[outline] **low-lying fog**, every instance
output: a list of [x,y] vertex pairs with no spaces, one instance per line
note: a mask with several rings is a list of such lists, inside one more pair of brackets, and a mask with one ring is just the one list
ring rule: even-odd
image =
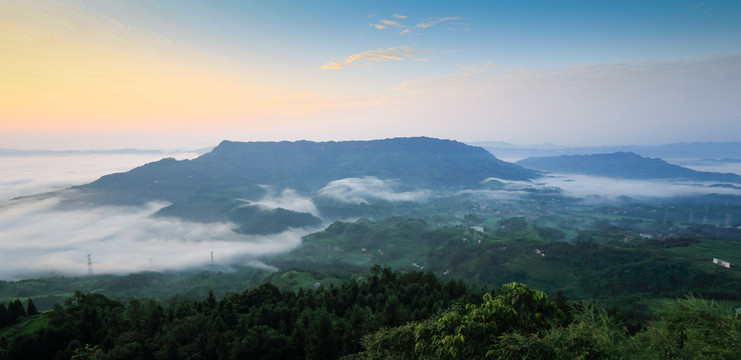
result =
[[[79,155],[75,156],[0,157],[0,229],[0,279],[17,279],[52,274],[83,275],[88,272],[87,255],[91,253],[93,273],[126,273],[144,270],[172,270],[209,265],[212,250],[215,263],[222,265],[238,264],[254,266],[267,266],[256,259],[261,256],[286,252],[300,245],[302,236],[321,228],[292,230],[269,236],[241,235],[232,231],[234,224],[224,223],[203,224],[149,216],[168,204],[151,203],[141,207],[102,207],[91,209],[67,209],[60,206],[61,196],[75,196],[74,190],[55,197],[8,199],[90,182],[107,173],[125,171],[148,162],[159,160],[161,156],[145,155]],[[528,182],[505,182],[504,190],[463,190],[460,194],[488,199],[515,201],[528,189],[554,187],[562,189],[564,195],[609,201],[624,195],[635,198],[684,196],[714,193],[741,195],[741,188],[707,187],[708,184],[611,179],[579,175],[554,175]],[[316,195],[344,202],[360,204],[379,200],[424,202],[435,198],[435,193],[425,189],[409,189],[392,180],[363,177],[336,180],[328,184]],[[255,203],[271,208],[279,207],[321,215],[310,198],[298,195],[294,190],[274,191],[266,185],[267,195]]]
[[0,245],[2,249],[0,265],[0,279],[18,279],[41,275],[56,274],[84,275],[88,272],[87,255],[91,254],[93,264],[92,269],[95,273],[126,273],[143,270],[170,270],[204,266],[210,263],[210,253],[214,252],[214,262],[221,265],[236,264],[263,266],[255,257],[289,251],[300,244],[301,237],[317,229],[290,230],[277,234],[266,236],[239,235],[231,230],[236,226],[228,223],[193,223],[170,218],[149,217],[167,203],[151,203],[142,207],[100,207],[93,209],[62,209],[58,207],[61,198],[31,199],[5,201],[0,207]]
[[683,160],[669,161],[672,163],[698,171],[709,172],[732,173],[739,175],[741,175],[741,160],[737,159],[727,161],[713,160]]
[[741,189],[721,187],[709,187],[715,183],[686,182],[651,180],[640,180],[620,179],[582,175],[573,175],[556,174],[533,181],[541,186],[557,187],[563,190],[565,195],[583,198],[598,196],[607,199],[616,199],[621,196],[626,196],[634,198],[668,198],[678,196],[705,195],[714,193],[718,194],[741,195]]
[[167,157],[173,157],[179,160],[196,158],[199,154],[191,153],[175,153],[166,155],[142,154],[91,154],[28,156],[0,156],[0,202],[21,196],[46,192],[91,182],[106,174],[127,171],[138,166]]
[[[140,154],[89,154],[34,156],[0,156],[0,252],[0,279],[16,279],[45,274],[59,274],[80,275],[88,273],[87,255],[91,254],[94,273],[125,273],[141,270],[168,270],[208,265],[213,250],[215,262],[220,264],[239,263],[257,266],[265,266],[254,260],[255,256],[287,251],[300,244],[300,238],[311,231],[293,230],[269,236],[248,236],[236,234],[232,231],[233,223],[201,224],[149,216],[167,204],[152,203],[144,207],[109,207],[67,210],[58,208],[61,198],[53,197],[41,200],[36,198],[10,200],[18,197],[58,190],[90,182],[106,174],[127,171],[138,166],[164,158],[189,159],[197,157],[196,153],[175,153],[166,155]],[[289,193],[276,197],[268,204],[308,210],[306,200],[297,200]],[[296,206],[288,205],[288,201],[298,201]]]
[[365,204],[372,200],[380,200],[392,202],[398,201],[413,202],[418,202],[426,200],[432,196],[432,192],[428,190],[402,191],[398,190],[399,186],[398,182],[393,180],[381,179],[370,176],[359,178],[346,178],[333,181],[328,184],[318,192],[319,196],[326,197],[346,203]]

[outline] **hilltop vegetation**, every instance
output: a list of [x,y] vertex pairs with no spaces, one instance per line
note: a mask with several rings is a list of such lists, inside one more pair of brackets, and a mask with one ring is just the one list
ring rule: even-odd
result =
[[314,290],[282,291],[269,283],[241,293],[229,293],[219,300],[212,293],[199,301],[182,301],[165,306],[153,300],[132,300],[124,304],[101,295],[76,293],[63,304],[48,312],[36,316],[33,329],[18,329],[13,333],[3,332],[0,341],[0,359],[225,359],[248,358],[273,359],[477,359],[489,358],[562,359],[689,358],[734,359],[741,353],[741,322],[727,306],[693,297],[663,303],[652,323],[635,326],[626,323],[593,304],[580,302],[569,304],[564,296],[549,297],[544,293],[518,283],[507,284],[495,291],[473,289],[460,282],[441,282],[431,273],[411,272],[403,274],[375,266],[366,278],[350,280],[337,287],[320,287]]

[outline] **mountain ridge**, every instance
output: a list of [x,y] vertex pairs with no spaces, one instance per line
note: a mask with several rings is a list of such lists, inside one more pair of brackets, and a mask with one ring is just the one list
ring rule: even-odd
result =
[[562,146],[550,144],[532,145],[527,146],[512,144],[504,142],[469,142],[470,145],[480,146],[491,152],[497,157],[511,159],[523,159],[529,157],[537,157],[567,155],[580,155],[619,152],[631,152],[648,157],[658,157],[664,159],[702,159],[709,158],[713,159],[738,157],[741,152],[741,142],[685,142],[656,145],[615,145],[593,146]]
[[616,152],[608,154],[574,155],[567,155],[540,157],[531,157],[515,162],[524,167],[538,170],[562,173],[571,173],[618,178],[647,180],[652,179],[668,179],[702,181],[717,181],[741,183],[741,176],[729,173],[702,172],[669,163],[659,158],[649,158],[630,152]]

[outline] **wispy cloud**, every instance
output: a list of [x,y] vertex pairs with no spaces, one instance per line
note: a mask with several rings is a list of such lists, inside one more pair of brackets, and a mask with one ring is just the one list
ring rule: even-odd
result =
[[260,186],[268,193],[263,198],[258,201],[248,201],[249,203],[266,207],[271,209],[280,208],[300,212],[310,213],[316,216],[320,216],[320,215],[316,207],[310,198],[299,195],[294,189],[284,189],[279,193],[272,187],[268,185],[264,185]]
[[402,28],[406,26],[402,24],[397,21],[393,20],[380,20],[381,23],[385,25],[390,26]]
[[329,62],[321,66],[320,69],[325,70],[340,70],[351,66],[362,65],[370,65],[377,62],[392,60],[403,60],[428,51],[418,49],[406,46],[401,46],[383,49],[383,48],[363,52],[350,55],[344,60],[337,62]]
[[456,16],[454,17],[446,17],[440,18],[424,23],[417,24],[418,29],[419,28],[428,28],[444,22],[463,19],[460,17]]
[[[392,27],[399,28],[403,29],[407,27],[407,25],[403,24],[396,20],[381,19],[376,23],[367,24],[379,30],[383,30],[389,28],[387,27]],[[393,15],[394,18],[399,19],[404,19],[407,17],[403,15]],[[405,34],[410,31],[405,29],[400,32],[400,34]]]

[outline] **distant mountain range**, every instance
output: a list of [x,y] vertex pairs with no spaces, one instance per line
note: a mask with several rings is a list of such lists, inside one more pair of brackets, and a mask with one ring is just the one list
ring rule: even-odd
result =
[[741,153],[741,142],[703,142],[675,143],[659,145],[626,145],[582,147],[568,147],[549,144],[526,146],[516,145],[504,142],[472,142],[471,145],[480,146],[491,152],[497,157],[505,159],[520,159],[528,157],[545,156],[570,155],[600,154],[618,152],[631,152],[648,157],[658,157],[664,159],[718,159],[725,158],[738,159]]
[[513,180],[524,180],[536,177],[539,173],[498,159],[482,148],[471,146],[455,141],[418,137],[365,141],[317,142],[304,141],[290,142],[240,142],[224,141],[210,152],[192,160],[165,159],[139,167],[128,172],[107,175],[92,183],[74,188],[87,200],[95,203],[136,205],[154,201],[166,201],[173,204],[161,210],[157,215],[178,217],[193,221],[232,221],[240,225],[240,232],[256,233],[251,225],[258,219],[263,223],[271,223],[270,232],[278,232],[290,227],[300,227],[318,224],[318,219],[312,215],[279,208],[268,209],[256,205],[257,201],[271,193],[279,193],[285,189],[290,189],[303,196],[311,197],[331,182],[342,179],[371,177],[384,180],[393,180],[401,192],[416,189],[458,189],[478,186],[489,177]]
[[575,155],[566,155],[547,157],[532,157],[517,161],[517,164],[530,169],[560,173],[579,174],[629,179],[667,179],[701,181],[711,181],[741,183],[741,176],[728,173],[702,172],[671,164],[659,158],[649,158],[628,152],[617,152],[609,154]]

